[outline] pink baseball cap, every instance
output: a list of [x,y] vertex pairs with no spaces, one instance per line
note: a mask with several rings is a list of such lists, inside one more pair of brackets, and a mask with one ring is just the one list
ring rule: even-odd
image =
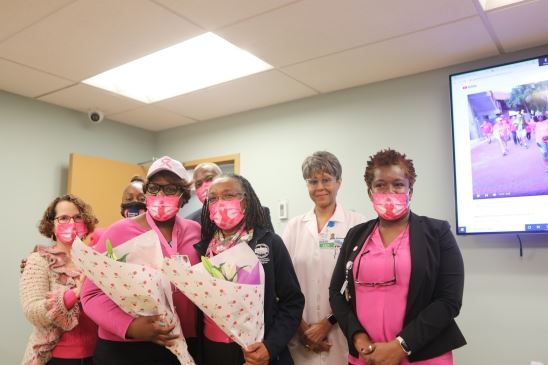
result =
[[190,181],[188,174],[181,162],[175,160],[168,156],[164,156],[157,159],[150,167],[147,174],[147,178],[161,171],[169,171],[173,173],[188,182]]

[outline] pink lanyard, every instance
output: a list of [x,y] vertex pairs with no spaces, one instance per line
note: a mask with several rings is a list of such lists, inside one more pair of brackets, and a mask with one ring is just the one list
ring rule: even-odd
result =
[[162,245],[165,249],[170,257],[177,253],[177,240],[179,228],[177,222],[178,217],[176,217],[175,223],[172,232],[172,236],[171,247],[164,236],[157,226],[154,220],[150,215],[148,211],[145,214],[147,222],[151,228],[155,231],[159,238]]

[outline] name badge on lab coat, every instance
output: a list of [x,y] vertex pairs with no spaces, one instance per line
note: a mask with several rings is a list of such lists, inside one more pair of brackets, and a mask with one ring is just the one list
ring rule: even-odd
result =
[[327,226],[325,230],[319,234],[319,245],[320,249],[333,249],[341,247],[345,237],[337,237],[335,230],[335,221],[328,221]]

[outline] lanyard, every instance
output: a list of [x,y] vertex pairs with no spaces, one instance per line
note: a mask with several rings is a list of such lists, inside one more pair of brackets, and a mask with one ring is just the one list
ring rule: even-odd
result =
[[149,212],[147,211],[145,214],[147,222],[151,228],[155,231],[159,238],[162,245],[165,249],[170,257],[177,253],[177,240],[179,229],[177,222],[178,216],[176,218],[174,226],[172,230],[172,237],[171,246],[169,244],[164,236],[157,226],[153,218],[151,217]]

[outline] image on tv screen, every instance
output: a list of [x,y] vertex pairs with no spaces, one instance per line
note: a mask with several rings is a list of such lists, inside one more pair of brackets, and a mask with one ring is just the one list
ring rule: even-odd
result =
[[548,231],[548,56],[537,58],[450,76],[455,170],[457,221],[457,233],[462,234],[474,233]]

